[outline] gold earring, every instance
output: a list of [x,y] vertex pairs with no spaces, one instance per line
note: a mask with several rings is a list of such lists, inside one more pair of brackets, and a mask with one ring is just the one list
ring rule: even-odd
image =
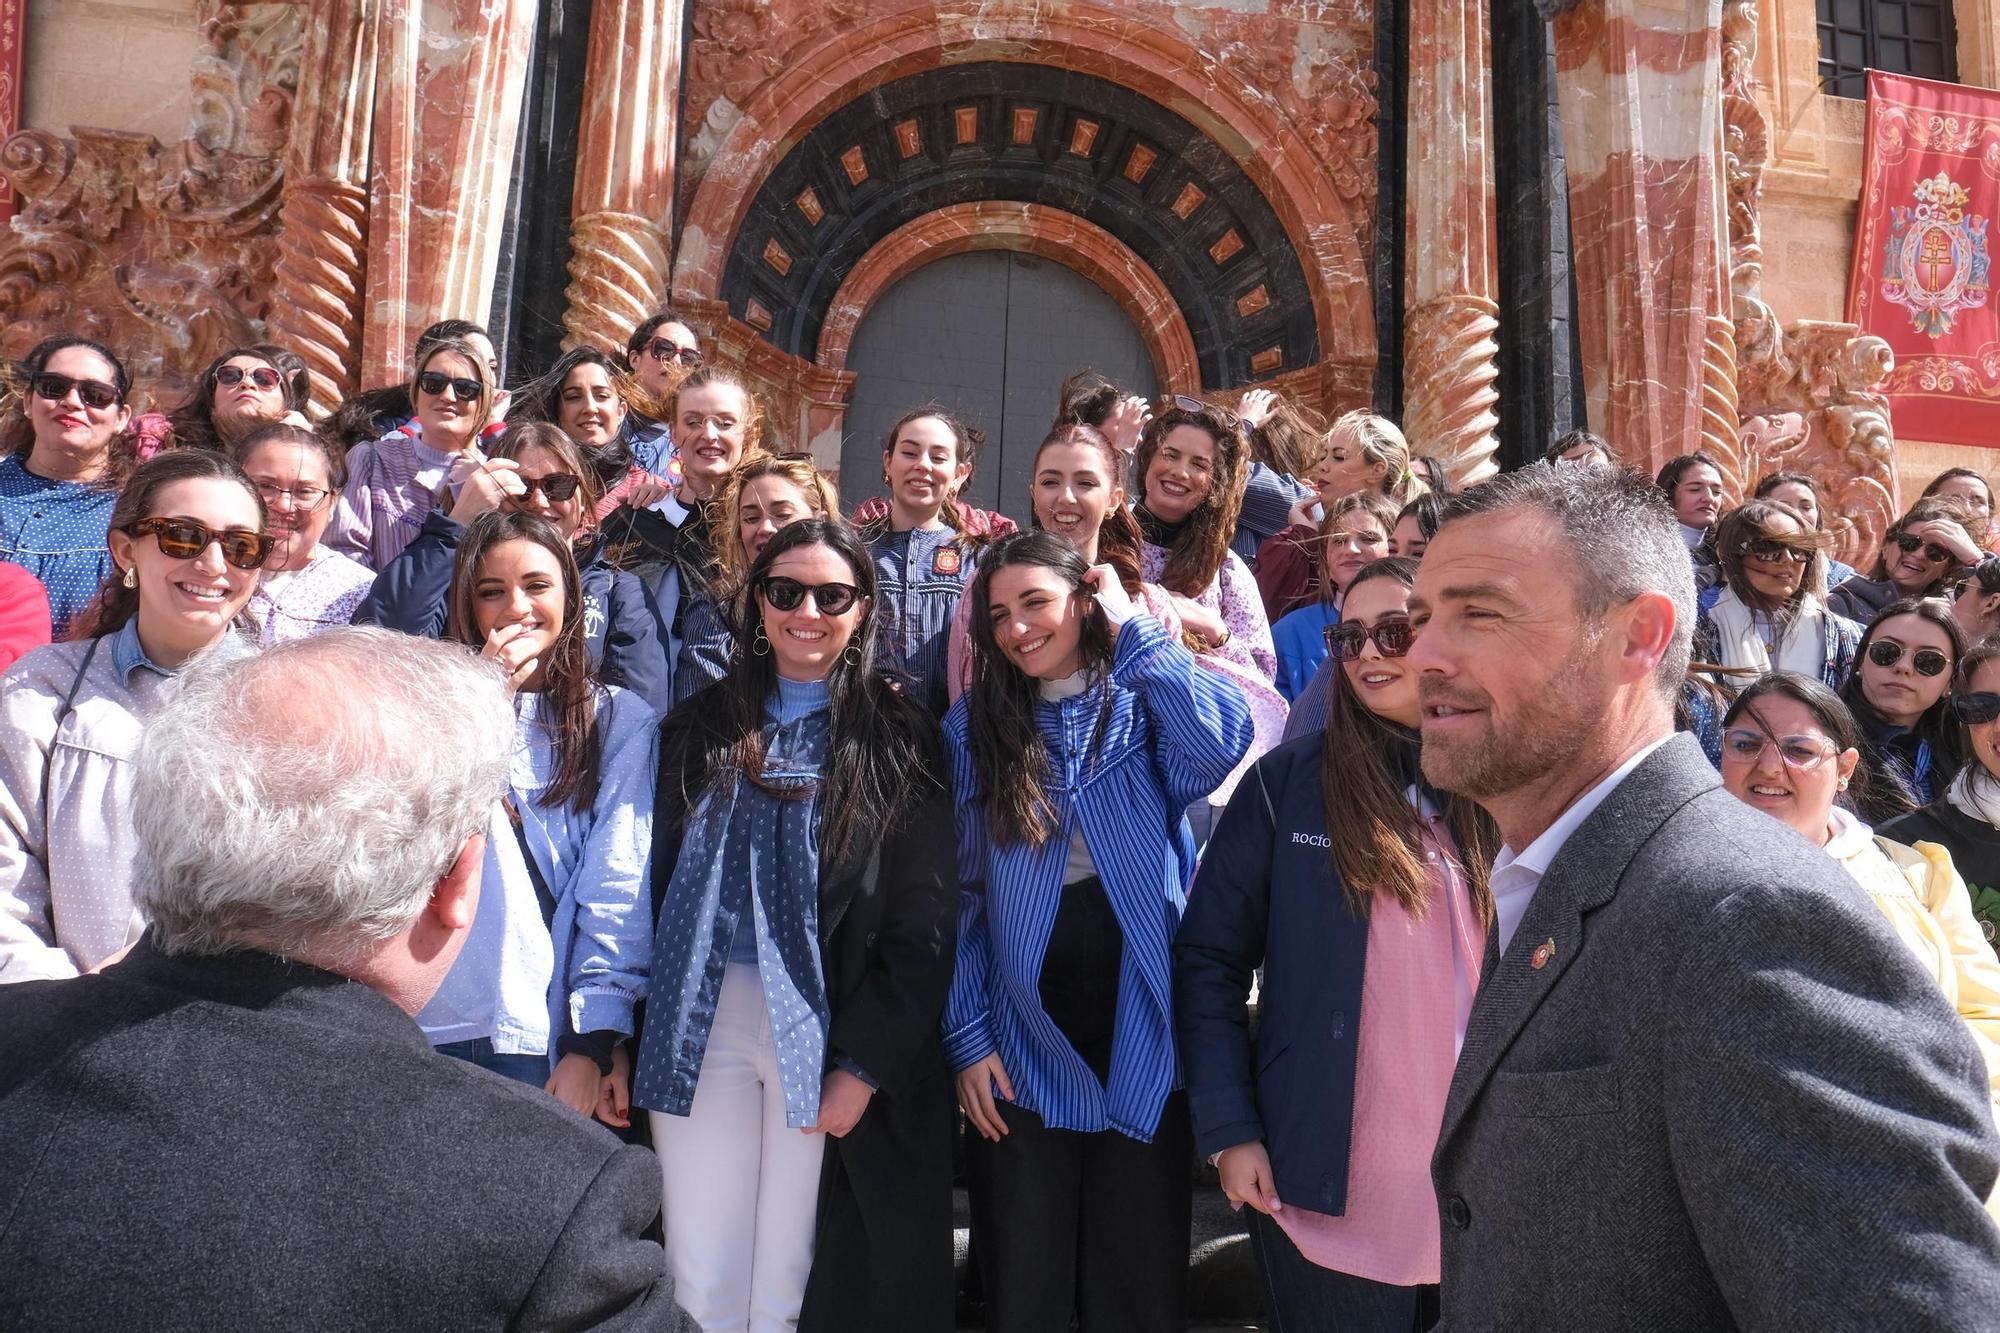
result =
[[135,567],[127,567],[124,572],[121,582],[123,587],[127,589],[136,588],[137,584]]

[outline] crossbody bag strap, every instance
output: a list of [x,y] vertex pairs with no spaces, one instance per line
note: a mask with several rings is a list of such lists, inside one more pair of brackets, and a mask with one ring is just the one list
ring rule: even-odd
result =
[[[74,704],[87,672],[104,640],[104,635],[91,639],[72,680],[59,703],[52,732],[49,753],[45,758],[40,785],[40,807],[44,830],[44,862],[46,867],[48,852],[46,831],[54,822],[50,806],[55,750],[62,726],[74,709]],[[47,908],[52,938],[56,930],[53,894]]]

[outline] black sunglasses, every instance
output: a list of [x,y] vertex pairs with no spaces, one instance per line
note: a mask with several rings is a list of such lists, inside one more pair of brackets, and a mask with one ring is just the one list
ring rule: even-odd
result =
[[241,383],[247,376],[256,388],[266,391],[274,390],[281,384],[281,378],[275,370],[265,367],[249,369],[227,364],[216,371],[214,380],[221,387],[233,387]]
[[[1935,677],[1949,670],[1951,663],[1947,654],[1935,648],[1918,648],[1912,655],[1912,665],[1919,674],[1928,677]],[[1875,665],[1885,668],[1893,667],[1902,660],[1906,650],[1903,644],[1890,640],[1877,640],[1870,643],[1867,656]]]
[[35,376],[31,382],[34,393],[39,397],[52,402],[59,402],[67,398],[73,389],[86,407],[103,410],[120,402],[121,394],[115,386],[98,380],[75,378],[46,371]]
[[417,383],[421,392],[435,396],[444,396],[448,386],[458,400],[473,401],[480,397],[483,389],[481,382],[473,378],[449,377],[439,372],[425,371],[418,376]]
[[668,364],[678,360],[681,364],[691,367],[699,366],[703,360],[703,353],[696,347],[680,348],[665,340],[655,338],[644,351],[661,364]]
[[1807,563],[1811,558],[1812,550],[1787,544],[1778,540],[1766,538],[1745,540],[1738,548],[1738,553],[1760,563],[1773,565],[1787,562],[1799,564]]
[[210,544],[219,544],[225,562],[240,569],[251,570],[261,568],[276,540],[265,533],[241,529],[215,531],[194,519],[151,517],[136,521],[124,530],[133,537],[155,535],[160,551],[169,558],[185,560],[198,558]]
[[2000,718],[2000,693],[1988,692],[1953,695],[1951,702],[1954,712],[1961,722],[1970,726],[1986,725]]
[[554,473],[540,478],[518,477],[524,488],[519,500],[531,500],[538,490],[551,502],[565,502],[576,494],[580,485],[580,478],[574,474]]
[[788,613],[799,608],[809,592],[812,596],[820,612],[829,615],[838,615],[850,609],[860,597],[859,589],[850,584],[834,582],[810,586],[788,577],[767,576],[758,583],[759,591],[774,609]]
[[1953,558],[1950,552],[1934,543],[1928,543],[1921,538],[1908,534],[1899,534],[1894,540],[1898,548],[1906,554],[1915,552],[1922,546],[1926,558],[1933,562],[1942,562]]
[[1404,657],[1409,652],[1416,636],[1415,627],[1409,621],[1387,621],[1370,629],[1357,622],[1341,623],[1325,627],[1322,632],[1329,655],[1335,662],[1346,662],[1360,658],[1365,643],[1372,640],[1380,654],[1386,658]]

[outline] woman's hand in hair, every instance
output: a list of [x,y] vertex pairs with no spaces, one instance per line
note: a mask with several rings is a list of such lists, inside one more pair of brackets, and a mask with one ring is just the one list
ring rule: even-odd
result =
[[959,1072],[956,1078],[958,1102],[975,1131],[990,1140],[998,1143],[1009,1131],[998,1111],[995,1101],[996,1087],[1000,1098],[1013,1102],[1014,1095],[1009,1078],[997,1052]]
[[1256,429],[1269,419],[1276,409],[1279,400],[1277,394],[1267,389],[1253,389],[1244,394],[1238,405],[1237,414],[1247,428]]
[[601,1077],[596,1062],[587,1055],[572,1052],[561,1057],[545,1086],[545,1090],[584,1117],[589,1118],[598,1106]]
[[1283,1209],[1276,1194],[1273,1173],[1267,1151],[1261,1142],[1253,1141],[1224,1150],[1219,1154],[1216,1164],[1222,1189],[1234,1208],[1239,1210],[1246,1204],[1267,1216]]
[[1120,454],[1129,455],[1135,450],[1145,427],[1152,417],[1147,401],[1137,396],[1127,396],[1119,401],[1112,409],[1103,424],[1103,434]]
[[475,461],[463,458],[452,464],[453,483],[457,485],[457,497],[450,506],[449,517],[462,525],[468,524],[481,514],[499,508],[504,500],[524,494],[525,488],[519,476],[519,465],[511,459],[489,459],[480,457]]
[[824,1133],[842,1139],[852,1130],[868,1107],[874,1091],[862,1079],[844,1069],[833,1069],[823,1080],[818,1121],[801,1132]]
[[615,1128],[626,1128],[630,1126],[630,1053],[626,1043],[620,1042],[612,1051],[612,1070],[600,1078],[595,1114],[598,1121]]
[[1948,519],[1935,519],[1913,524],[1906,530],[1909,535],[1916,536],[1948,550],[1960,564],[1969,566],[1978,564],[1985,554],[1960,524]]
[[524,623],[516,622],[496,627],[480,652],[482,656],[499,662],[507,674],[510,691],[518,691],[533,674],[538,664],[538,658],[529,655],[529,649],[518,641],[529,627]]
[[1083,576],[1083,583],[1105,615],[1114,639],[1125,622],[1133,616],[1137,610],[1115,569],[1107,563],[1090,567]]

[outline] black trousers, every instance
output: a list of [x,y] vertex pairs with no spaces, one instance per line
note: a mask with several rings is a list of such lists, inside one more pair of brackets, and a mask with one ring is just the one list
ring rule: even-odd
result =
[[1262,1213],[1246,1208],[1248,1231],[1266,1302],[1267,1326],[1272,1333],[1427,1333],[1440,1318],[1440,1287],[1435,1284],[1406,1287],[1391,1285],[1317,1266],[1302,1255],[1277,1222]]
[[1187,1284],[1191,1221],[1193,1145],[1184,1092],[1168,1097],[1153,1141],[1146,1145],[1115,1131],[1087,1133],[1046,1128],[1038,1116],[1004,1103],[998,1105],[1010,1132],[998,1143],[967,1135],[967,1177],[974,1245],[985,1297],[988,1333],[1065,1333],[1074,1318],[1081,1333],[1159,1333],[1188,1327]]

